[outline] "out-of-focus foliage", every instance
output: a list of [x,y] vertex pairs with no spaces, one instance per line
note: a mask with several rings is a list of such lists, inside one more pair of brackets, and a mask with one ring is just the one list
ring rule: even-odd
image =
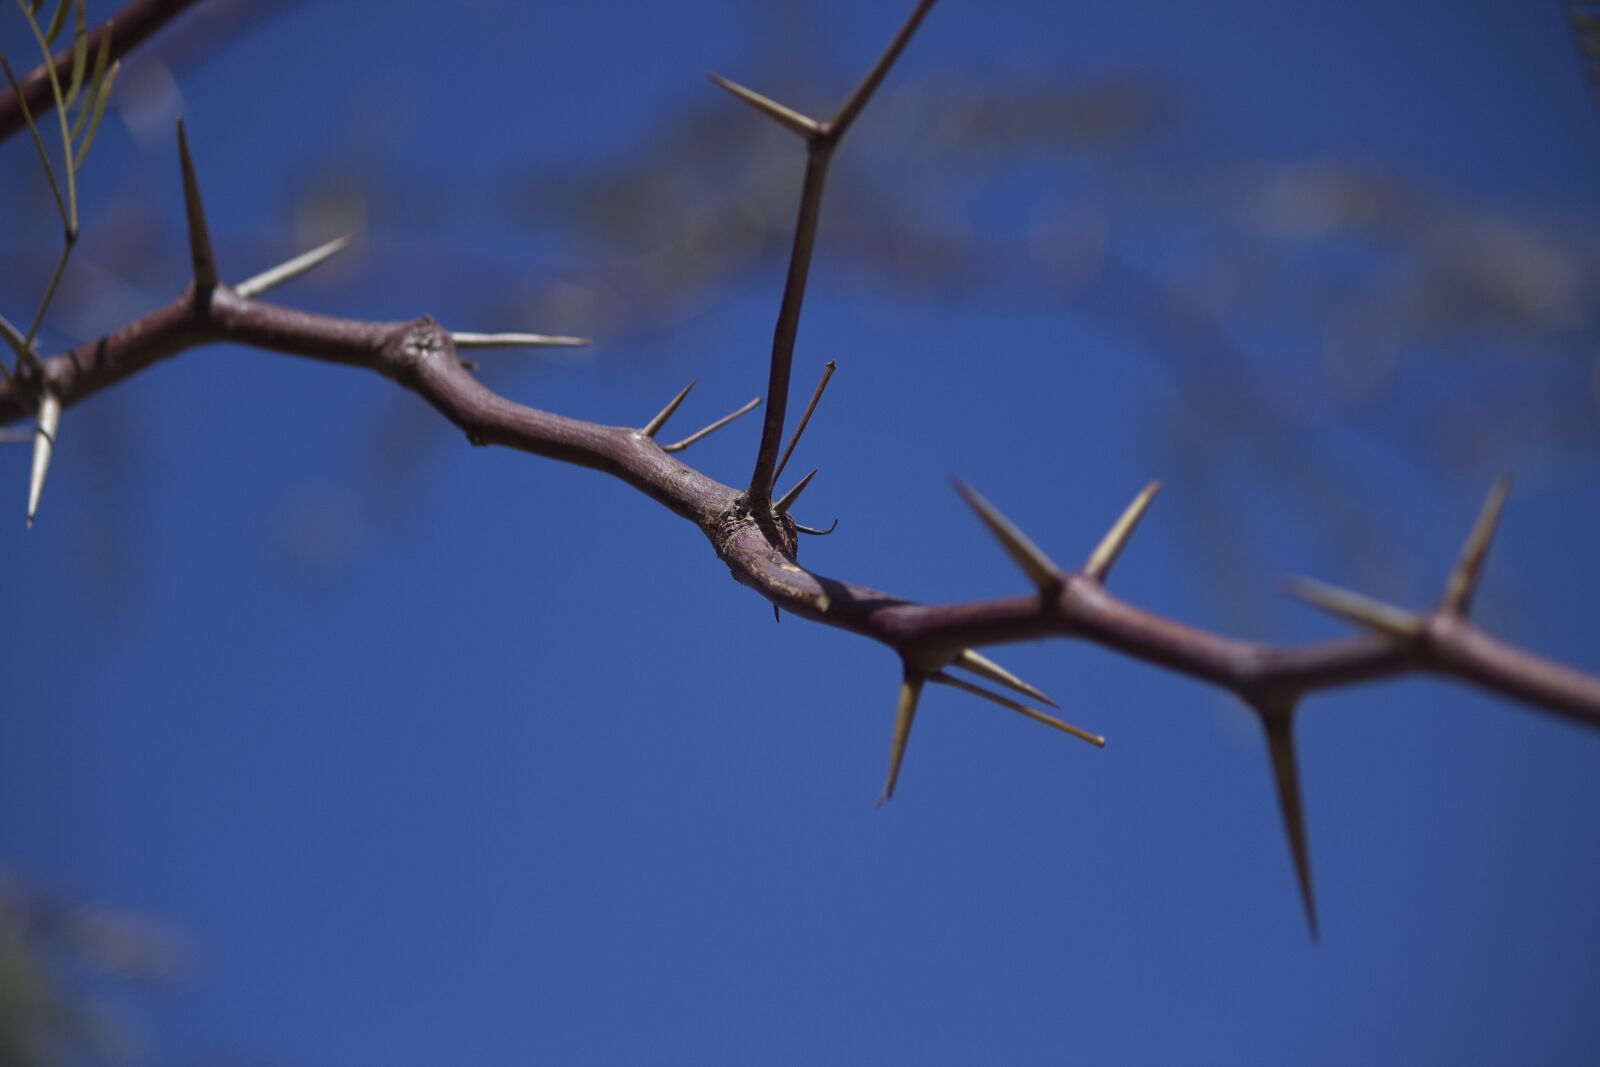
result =
[[130,1035],[97,1008],[95,997],[108,983],[164,981],[176,975],[180,961],[173,941],[145,921],[24,888],[20,882],[0,873],[0,1067],[40,1067],[61,1063],[123,1059],[130,1050]]

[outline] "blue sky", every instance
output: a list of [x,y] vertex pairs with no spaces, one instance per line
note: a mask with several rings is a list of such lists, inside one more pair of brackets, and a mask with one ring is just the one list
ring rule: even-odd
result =
[[[178,929],[194,963],[174,988],[104,990],[154,1062],[179,1064],[1592,1062],[1600,1041],[1590,995],[1600,937],[1600,737],[1444,681],[1410,679],[1313,698],[1300,718],[1300,762],[1324,943],[1308,942],[1256,722],[1226,696],[1075,643],[1025,645],[995,653],[1111,742],[1097,752],[944,690],[926,697],[895,801],[876,810],[898,677],[890,654],[852,637],[785,618],[730,581],[699,533],[616,482],[526,456],[474,449],[382,378],[221,347],[189,353],[67,413],[37,529],[23,531],[26,452],[0,451],[16,521],[0,523],[11,582],[0,642],[10,690],[0,738],[0,863],[37,884]],[[1494,473],[1516,481],[1480,600],[1483,625],[1534,650],[1600,671],[1592,604],[1600,587],[1595,280],[1600,117],[1555,4],[1070,4],[944,0],[840,155],[840,188],[884,189],[976,243],[1036,237],[1045,218],[1102,228],[1123,270],[1191,283],[1246,348],[1244,379],[1152,351],[1140,307],[980,269],[948,289],[899,284],[859,243],[822,240],[797,354],[795,407],[827,358],[840,369],[794,463],[821,468],[801,518],[839,531],[802,549],[819,571],[929,600],[1012,595],[1023,582],[948,487],[965,477],[1064,562],[1085,553],[1145,480],[1168,485],[1112,579],[1120,596],[1188,621],[1286,643],[1339,632],[1278,595],[1280,575],[1306,572],[1409,604],[1432,599]],[[644,167],[655,139],[715,104],[731,129],[758,122],[703,81],[712,69],[756,87],[801,84],[800,109],[829,111],[899,24],[901,2],[817,3],[786,24],[746,2],[388,5],[332,1],[294,6],[193,58],[167,39],[129,63],[163,64],[101,135],[85,186],[86,240],[51,343],[169,298],[185,271],[171,113],[186,114],[223,273],[237,281],[325,235],[320,211],[365,224],[349,260],[278,294],[285,303],[373,319],[432,314],[457,329],[573,329],[576,286],[623,256],[544,201],[552,174],[582,187]],[[484,378],[516,400],[599,421],[641,424],[692,376],[700,385],[678,419],[687,431],[761,391],[783,265],[767,255],[656,318],[600,329],[589,353],[486,360]],[[1368,233],[1302,243],[1249,221],[1291,177],[1368,173],[1436,264],[1474,222],[1531,266],[1536,322],[1452,330],[1381,296],[1407,276]],[[1098,156],[1033,142],[989,165],[920,139],[899,155],[888,119],[938,129],[916,86],[1077,86],[1101,79],[1159,86],[1164,124]],[[1379,304],[1397,337],[1370,393],[1329,369],[1329,337]],[[692,449],[692,462],[729,483],[746,477],[758,430],[750,419]],[[779,167],[767,225],[788,225],[803,152],[777,139],[741,167]],[[48,229],[27,227],[3,279],[32,294],[52,251]],[[26,141],[4,146],[5,195],[32,190]],[[1577,320],[1543,304],[1549,278],[1572,287]],[[680,154],[663,172],[705,178]]]

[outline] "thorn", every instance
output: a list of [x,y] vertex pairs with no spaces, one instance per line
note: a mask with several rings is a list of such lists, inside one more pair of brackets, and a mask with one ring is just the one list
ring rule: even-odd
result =
[[886,780],[877,801],[880,807],[893,796],[922,689],[926,678],[907,667],[899,695],[891,743],[891,750]]
[[786,128],[808,140],[820,134],[820,124],[814,120],[765,96],[714,73],[708,73],[709,80]]
[[736,410],[676,443],[663,447],[664,452],[675,453],[683,450],[757,407],[763,399],[758,396]]
[[934,0],[921,0],[867,75],[828,124],[829,131],[835,139],[842,137],[864,108],[912,36],[927,12],[932,8]]
[[1265,701],[1253,705],[1260,716],[1264,727],[1281,812],[1289,844],[1302,903],[1313,943],[1320,939],[1309,861],[1309,848],[1302,807],[1293,738],[1294,701],[1281,699],[1274,703]]
[[777,482],[807,425],[831,377],[836,369],[835,361],[829,360],[825,365],[820,379],[788,445],[780,460],[774,473],[772,481]]
[[1160,488],[1160,482],[1152,481],[1139,494],[1125,510],[1092,553],[1083,571],[1086,575],[1098,582],[1103,582]]
[[998,684],[1005,686],[1055,708],[1060,708],[1058,704],[1042,692],[1019,678],[998,664],[969,648],[964,650],[953,660],[953,664]]
[[27,511],[27,528],[32,528],[58,433],[61,409],[59,400],[54,393],[46,391],[41,394],[38,412]]
[[1042,592],[1051,592],[1061,585],[1063,577],[1059,569],[1033,542],[977,492],[958,479],[952,479],[956,490],[976,513],[1012,559]]
[[581,347],[593,344],[589,338],[516,332],[492,333],[454,332],[450,335],[457,349],[517,347]]
[[939,672],[931,676],[932,681],[959,689],[987,700],[1100,748],[1105,747],[1106,739],[1102,736],[1085,731],[1054,717],[956,677]]
[[777,604],[773,602],[772,607],[775,624],[781,622],[780,612]]
[[777,515],[786,513],[799,497],[818,472],[818,468],[814,468],[772,506]]
[[1509,478],[1502,473],[1494,482],[1451,574],[1440,607],[1442,611],[1455,615],[1466,615],[1473,596],[1509,490]]
[[[0,315],[0,338],[17,354],[19,365],[24,364],[36,373],[42,374],[43,368],[37,354],[24,335],[2,315]],[[11,383],[11,375],[7,371],[6,380]]]
[[1424,632],[1424,621],[1412,613],[1351,591],[1306,578],[1291,578],[1285,584],[1289,594],[1311,605],[1359,626],[1402,640],[1414,639]]
[[694,379],[668,402],[669,403],[640,430],[641,435],[648,438],[653,438],[666,423],[678,408],[696,384]]
[[214,258],[195,171],[187,140],[184,122],[179,118],[177,127],[185,205],[195,286],[200,291],[214,289],[218,281]]
[[797,532],[808,534],[814,536],[827,536],[833,533],[838,526],[839,520],[835,519],[829,527],[825,529],[812,528],[796,522],[794,524]]
[[237,285],[234,290],[241,298],[253,299],[313,269],[348,247],[354,239],[354,234],[347,234],[327,242],[313,249],[292,258]]

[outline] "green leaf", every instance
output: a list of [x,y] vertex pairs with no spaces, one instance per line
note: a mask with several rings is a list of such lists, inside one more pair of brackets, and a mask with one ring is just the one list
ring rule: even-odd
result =
[[91,109],[91,102],[96,98],[109,61],[112,38],[112,24],[108,19],[97,54],[94,69],[90,82],[89,95],[74,122],[70,135],[72,139],[76,140]]
[[[79,147],[74,165],[75,169],[81,169],[95,137],[116,76],[120,68],[120,60],[111,66],[101,84],[98,95],[95,99],[93,114],[84,138]],[[86,100],[85,111],[89,107]]]
[[53,43],[59,35],[65,24],[65,17],[70,5],[70,0],[59,0],[54,14],[45,33],[46,42]]
[[75,7],[74,51],[72,73],[69,88],[65,98],[67,106],[71,106],[82,87],[87,65],[87,39],[84,0],[76,0]]

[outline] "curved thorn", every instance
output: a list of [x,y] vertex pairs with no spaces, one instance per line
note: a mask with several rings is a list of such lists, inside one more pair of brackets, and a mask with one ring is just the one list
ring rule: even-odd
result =
[[201,291],[215,288],[218,280],[214,258],[195,171],[187,140],[184,120],[180,117],[177,123],[178,139],[188,232],[195,287]]
[[829,527],[825,529],[812,528],[796,522],[795,527],[798,532],[808,534],[814,536],[827,536],[834,532],[838,525],[839,520],[835,519]]
[[786,128],[808,140],[820,133],[820,125],[814,120],[765,96],[714,73],[707,73],[709,80]]
[[46,391],[40,396],[32,462],[27,511],[27,527],[32,528],[57,437],[61,411],[60,401],[53,393]]
[[1291,578],[1285,582],[1288,593],[1298,599],[1356,625],[1402,640],[1418,638],[1424,631],[1424,621],[1417,615],[1369,597],[1307,578]]
[[1063,577],[1059,569],[1033,542],[977,492],[958,479],[952,479],[955,488],[1013,560],[1042,592],[1049,592],[1061,584]]
[[234,287],[236,294],[247,299],[253,299],[313,269],[348,247],[354,239],[354,234],[347,234],[329,241],[250,278]]
[[648,438],[653,438],[672,416],[696,384],[696,379],[692,381],[671,399],[667,405],[640,430],[641,435]]
[[1103,581],[1131,536],[1161,486],[1158,481],[1152,481],[1131,502],[1094,550],[1084,568],[1084,574],[1096,581]]
[[891,742],[891,751],[886,779],[877,801],[879,807],[892,798],[900,771],[923,686],[927,676],[912,671],[907,666],[899,695]]
[[1300,791],[1293,737],[1294,705],[1292,701],[1276,704],[1255,704],[1264,727],[1279,805],[1291,853],[1302,903],[1312,940],[1318,941],[1320,935],[1309,862],[1309,848]]
[[519,347],[583,347],[593,343],[589,338],[518,332],[485,333],[463,332],[453,332],[451,336],[457,349]]
[[830,360],[825,363],[821,377],[786,449],[780,459],[772,479],[774,483],[780,478],[823,393],[836,368],[835,361]]
[[969,648],[963,650],[953,661],[954,665],[958,666],[993,682],[1007,687],[1055,708],[1061,707],[1041,691],[1027,683],[998,664]]
[[1509,489],[1509,478],[1502,473],[1493,483],[1456,564],[1450,575],[1440,607],[1449,614],[1466,614],[1481,574],[1481,570],[1498,524]]
[[757,396],[738,409],[726,415],[680,441],[663,447],[664,452],[675,453],[683,450],[757,407],[763,398]]
[[818,469],[814,468],[772,506],[776,514],[785,514],[799,497],[817,473]]
[[931,676],[932,681],[955,688],[990,701],[1024,716],[1100,748],[1105,747],[1106,739],[1102,736],[1088,732],[1047,714],[950,675],[939,672]]

